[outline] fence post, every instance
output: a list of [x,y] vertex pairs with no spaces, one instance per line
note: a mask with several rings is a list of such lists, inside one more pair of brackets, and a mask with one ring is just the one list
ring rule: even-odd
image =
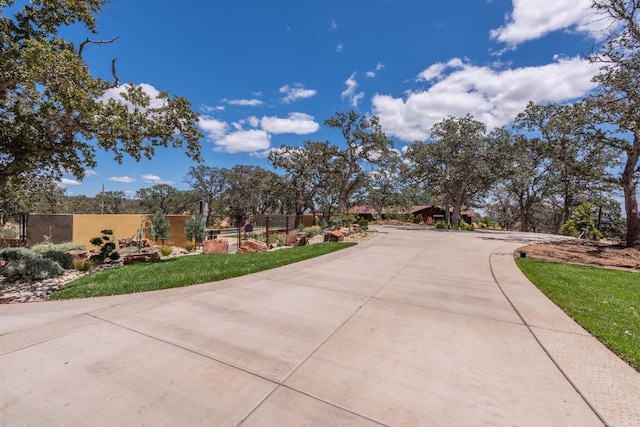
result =
[[265,234],[266,234],[265,239],[267,246],[269,245],[269,228],[270,218],[271,217],[267,216],[265,222],[265,229],[266,227]]

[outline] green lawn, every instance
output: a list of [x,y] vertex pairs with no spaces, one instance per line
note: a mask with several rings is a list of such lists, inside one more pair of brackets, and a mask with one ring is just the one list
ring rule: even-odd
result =
[[517,263],[526,276],[553,301],[578,323],[591,333],[636,369],[640,371],[640,277],[638,273],[528,259],[518,258]]
[[261,253],[193,255],[152,262],[134,264],[100,272],[92,273],[75,280],[60,290],[50,295],[48,299],[68,299],[132,293],[179,287],[221,280],[253,273],[297,262],[329,253],[355,245],[355,243],[325,243]]

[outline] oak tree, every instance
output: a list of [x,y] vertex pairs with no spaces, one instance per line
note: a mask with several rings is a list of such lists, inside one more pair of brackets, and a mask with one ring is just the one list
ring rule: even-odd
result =
[[110,151],[119,162],[126,154],[137,160],[143,157],[151,158],[158,147],[183,147],[191,158],[199,160],[201,134],[198,127],[198,117],[186,99],[163,92],[155,94],[136,84],[120,85],[114,60],[112,64],[112,81],[92,75],[81,53],[88,43],[102,43],[89,38],[75,43],[62,37],[58,32],[65,26],[80,25],[93,35],[97,34],[96,17],[107,0],[66,1],[62,0],[33,0],[20,7],[16,7],[13,0],[1,0],[0,5],[0,190],[4,189],[10,178],[18,179],[36,171],[56,177],[67,171],[79,179],[83,178],[86,168],[96,167],[96,150]]

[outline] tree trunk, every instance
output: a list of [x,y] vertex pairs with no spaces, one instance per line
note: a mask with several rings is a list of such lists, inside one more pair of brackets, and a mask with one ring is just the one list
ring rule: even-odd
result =
[[626,246],[640,249],[640,214],[638,210],[638,205],[636,193],[636,184],[634,181],[634,176],[637,164],[640,157],[640,139],[635,135],[632,147],[627,152],[627,159],[623,173],[622,173],[620,182],[624,192],[625,208],[627,219],[627,223]]

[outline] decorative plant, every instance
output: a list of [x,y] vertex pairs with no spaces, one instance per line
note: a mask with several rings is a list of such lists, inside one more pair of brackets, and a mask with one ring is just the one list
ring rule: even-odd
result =
[[155,241],[156,240],[160,240],[164,248],[165,245],[165,241],[170,238],[173,234],[169,231],[170,225],[170,221],[167,220],[164,213],[161,211],[156,211],[153,218],[153,227],[151,230],[151,239]]
[[184,230],[186,237],[190,240],[194,240],[197,245],[206,239],[206,231],[205,224],[201,217],[197,216],[193,218],[186,221]]
[[95,237],[90,240],[90,243],[98,248],[99,248],[99,252],[91,256],[90,259],[95,262],[100,263],[104,263],[105,259],[111,255],[115,251],[116,247],[115,243],[112,241],[113,231],[109,229],[104,229],[106,230],[101,230],[101,236]]

